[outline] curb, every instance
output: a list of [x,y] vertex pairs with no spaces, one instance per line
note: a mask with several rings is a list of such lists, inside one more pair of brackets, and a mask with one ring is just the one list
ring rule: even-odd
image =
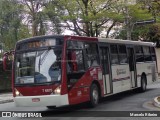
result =
[[153,104],[157,107],[159,107],[160,109],[160,96],[156,97],[155,96]]
[[153,101],[147,101],[143,103],[142,107],[150,111],[160,111],[160,109],[156,107],[153,103]]

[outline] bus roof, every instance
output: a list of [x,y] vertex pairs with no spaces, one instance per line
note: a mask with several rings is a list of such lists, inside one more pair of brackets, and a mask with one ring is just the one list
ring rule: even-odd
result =
[[18,41],[17,43],[25,42],[25,41],[38,39],[39,38],[43,38],[58,37],[56,38],[71,37],[72,39],[75,38],[84,38],[82,39],[92,41],[93,39],[93,41],[97,39],[99,41],[97,42],[112,43],[119,43],[123,44],[138,45],[153,46],[153,47],[156,46],[153,42],[149,42],[135,41],[128,40],[116,39],[106,38],[102,38],[90,37],[90,39],[86,39],[89,37],[83,36],[79,36],[65,35],[44,35],[42,36],[37,36],[24,39]]
[[36,36],[24,39],[17,41],[17,44],[24,42],[30,41],[38,39],[45,39],[54,37],[55,38],[62,38],[67,37],[73,40],[78,40],[91,41],[97,41],[99,40],[95,37],[80,36],[68,35],[43,35],[41,36]]
[[57,38],[63,38],[65,36],[63,35],[44,35],[40,36],[37,36],[31,37],[17,41],[17,43],[25,42],[29,40],[30,41],[31,40],[35,40],[41,38],[41,39],[46,38],[56,37]]
[[156,45],[152,42],[149,42],[137,41],[126,40],[118,39],[102,38],[98,38],[99,43],[100,42],[111,43],[117,43],[126,44],[135,45],[139,45],[152,46],[154,47]]

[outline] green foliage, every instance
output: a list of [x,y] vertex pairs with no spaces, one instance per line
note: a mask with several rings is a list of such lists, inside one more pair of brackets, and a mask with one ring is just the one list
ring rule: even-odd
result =
[[[141,34],[140,35],[144,37],[142,38],[146,38],[146,40],[154,42],[157,42],[159,40],[160,42],[160,24],[159,26],[160,22],[160,1],[158,0],[137,0],[140,4],[143,10],[147,10],[152,16],[152,19],[153,17],[156,21],[156,24],[150,25],[145,25],[142,30],[139,31],[143,31],[139,33]],[[141,33],[143,32],[143,34]]]
[[31,35],[27,25],[23,25],[23,23],[18,30],[18,40],[24,39],[30,37],[31,37]]
[[55,25],[56,27],[55,21],[63,23],[65,23],[61,26],[64,27],[74,32],[78,35],[93,36],[99,36],[105,26],[107,31],[107,27],[112,27],[115,25],[107,25],[107,23],[111,21],[122,22],[124,21],[124,17],[120,10],[122,6],[118,5],[116,0],[97,0],[99,1],[93,0],[52,0],[46,5],[46,9],[45,10],[48,15],[50,19]]
[[[51,1],[46,4],[44,9],[43,12],[45,14],[46,18],[46,20],[51,21],[52,25],[53,25],[52,28],[52,32],[54,32],[56,34],[61,34],[63,30],[62,29],[60,25],[61,23],[61,19],[68,19],[67,16],[64,16],[64,10],[63,9],[61,5],[60,6],[60,1],[58,0],[53,0],[55,1]],[[64,17],[62,18],[63,15]]]
[[1,10],[0,15],[0,42],[5,44],[4,45],[5,49],[13,49],[15,45],[15,43],[20,39],[18,38],[22,38],[22,36],[26,33],[22,33],[23,30],[21,30],[25,27],[22,27],[22,18],[21,14],[22,16],[21,10],[22,12],[23,6],[19,4],[18,4],[16,0],[1,0],[0,3],[0,12]]
[[[153,41],[159,37],[159,32],[155,32],[154,36],[150,36],[152,35],[154,30],[158,25],[154,26],[148,25],[135,26],[134,23],[138,21],[148,20],[149,19],[156,18],[157,22],[160,22],[160,1],[156,0],[153,1],[149,0],[139,0],[139,3],[135,4],[126,5],[125,0],[65,0],[50,0],[46,2],[42,0],[38,1],[34,0],[25,0],[21,1],[17,0],[0,0],[0,42],[5,44],[6,49],[10,49],[14,48],[15,44],[18,40],[37,35],[44,35],[50,29],[56,34],[61,34],[64,29],[68,29],[74,32],[74,34],[82,36],[90,36],[95,37],[93,36],[99,37],[103,30],[107,31],[105,37],[108,37],[110,32],[114,26],[119,25],[117,24],[123,25],[123,29],[117,38],[126,39],[126,31],[131,32],[132,40],[137,40],[141,37],[146,40],[151,40]],[[51,24],[47,23],[51,22]]]
[[126,22],[128,19],[128,23],[126,23],[126,25],[122,28],[126,30],[121,31],[118,37],[117,38],[123,39],[127,39],[127,32],[131,35],[131,39],[134,40],[139,40],[139,37],[144,39],[145,41],[147,38],[147,36],[146,36],[150,25],[145,24],[143,25],[139,25],[139,26],[135,24],[136,22],[140,21],[144,21],[148,20],[153,19],[153,17],[151,13],[149,13],[148,9],[145,9],[143,8],[141,3],[137,3],[137,4],[125,6],[127,7],[126,9],[128,10],[127,13],[124,11],[124,15],[126,19]]
[[126,40],[127,38],[126,30],[124,29],[122,29],[122,31],[121,29],[118,35],[119,36],[114,37],[117,39],[121,39]]
[[150,41],[155,42],[160,41],[160,23],[157,23],[153,25],[149,28],[148,34],[147,34]]
[[138,25],[140,26],[135,26],[134,31],[133,29],[132,36],[133,40],[141,40],[148,41],[147,34],[149,30],[150,25]]
[[129,8],[129,14],[131,17],[133,22],[145,20],[152,19],[153,18],[152,14],[149,13],[147,9],[142,9],[141,4],[137,4],[133,5],[130,5]]
[[[145,41],[150,41],[147,34],[148,34],[149,30],[149,29],[151,25],[141,25],[137,26],[133,26],[133,31],[132,29],[131,36],[132,40],[136,41],[139,40],[140,40],[140,38],[144,40]],[[115,38],[121,39],[125,39],[123,40],[127,39],[126,31],[125,28],[121,31],[120,31],[119,35]]]

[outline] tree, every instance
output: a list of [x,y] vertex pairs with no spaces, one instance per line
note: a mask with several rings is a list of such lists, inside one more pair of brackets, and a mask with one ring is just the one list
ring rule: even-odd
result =
[[160,21],[160,16],[159,18],[160,14],[160,8],[159,10],[160,6],[160,1],[158,0],[137,0],[141,3],[142,3],[144,9],[148,9],[148,11],[152,14],[156,21],[157,20],[159,23]]
[[[159,11],[160,5],[160,1],[158,0],[137,0],[138,3],[137,3],[140,7],[138,8],[141,8],[136,10],[140,11],[138,10],[145,11],[145,13],[146,14],[140,13],[140,14],[133,9],[133,11],[134,11],[136,12],[132,12],[135,14],[133,18],[136,18],[135,21],[140,20],[140,22],[135,22],[140,24],[134,24],[134,28],[132,32],[132,37],[134,40],[138,40],[140,38],[141,40],[148,41],[156,42],[158,40],[157,36],[158,34],[159,33],[154,31],[158,29],[158,24],[153,24],[155,23],[148,19],[151,19],[158,23],[160,22],[160,20],[158,16],[160,15],[160,9]],[[121,37],[123,36],[124,38],[124,32],[121,32]],[[136,17],[137,15],[141,17],[142,18],[138,19]],[[145,17],[145,14],[147,15],[148,13],[148,17]],[[144,22],[146,21],[151,21],[149,22]],[[153,34],[154,32],[154,36]]]
[[20,15],[22,10],[22,6],[18,4],[16,0],[1,0],[0,3],[0,12],[1,10],[0,15],[0,42],[4,44],[7,49],[14,48],[16,41],[18,41],[19,37],[19,29],[21,29],[21,24],[22,16]]
[[[139,37],[144,37],[143,39],[145,39],[144,35],[145,34],[147,33],[147,29],[149,25],[145,24],[143,25],[139,25],[135,24],[139,21],[143,21],[142,22],[146,20],[153,19],[152,13],[151,15],[148,11],[148,10],[143,8],[142,6],[143,5],[138,3],[133,5],[132,4],[127,6],[127,10],[128,11],[124,10],[124,15],[126,19],[126,21],[129,21],[125,23],[127,24],[123,27],[123,31],[124,29],[128,32],[122,31],[121,30],[119,37],[116,38],[127,39],[138,40]],[[128,34],[128,35],[126,34],[127,32]],[[124,36],[125,35],[127,36]]]
[[135,29],[137,27],[136,24],[137,21],[144,21],[150,19],[152,19],[153,18],[151,14],[149,13],[147,9],[142,9],[141,4],[136,4],[134,5],[129,5],[128,8],[128,16],[126,17],[129,17],[129,20],[127,24],[126,25],[126,29],[128,33],[128,35],[127,39],[131,39],[129,40],[133,39],[131,38],[132,32],[135,26]]
[[45,3],[47,3],[47,1],[41,0],[21,0],[23,1],[19,1],[19,5],[20,4],[24,6],[24,11],[23,11],[25,15],[26,17],[27,15],[27,24],[30,28],[31,25],[32,32],[32,36],[43,35],[44,35],[46,31],[45,28],[45,19],[46,17],[44,13],[43,12],[43,8]]
[[44,14],[46,14],[46,19],[47,21],[51,21],[51,23],[48,28],[48,30],[52,30],[50,31],[56,34],[61,34],[63,32],[64,26],[63,28],[61,24],[63,21],[61,20],[61,16],[65,14],[64,11],[65,11],[59,3],[59,0],[52,0],[54,1],[49,1],[48,3],[43,6],[45,6],[43,12],[44,10]]
[[153,42],[157,43],[157,47],[160,47],[160,23],[157,23],[153,25],[149,28],[149,30],[147,34],[148,40]]
[[71,0],[73,1],[67,0],[60,0],[55,2],[55,0],[52,0],[52,4],[50,4],[50,8],[49,6],[50,11],[61,11],[59,12],[63,14],[58,14],[57,12],[53,12],[57,14],[50,14],[50,18],[55,18],[55,15],[58,15],[61,21],[62,19],[63,23],[62,25],[61,23],[61,27],[64,27],[72,31],[77,35],[82,36],[99,36],[104,28],[107,28],[104,30],[107,30],[106,35],[108,38],[109,33],[114,25],[116,25],[117,22],[122,21],[122,19],[124,19],[121,13],[120,12],[119,5],[117,5],[116,0],[98,0],[100,1],[92,0]]

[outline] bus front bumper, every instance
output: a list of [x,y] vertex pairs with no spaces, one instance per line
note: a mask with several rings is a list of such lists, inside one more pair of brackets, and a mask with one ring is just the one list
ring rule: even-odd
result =
[[28,106],[36,106],[34,107],[38,106],[36,107],[43,106],[56,106],[56,107],[65,105],[69,105],[68,98],[68,94],[64,94],[66,95],[51,95],[35,96],[20,96],[14,97],[14,101],[16,106],[23,106],[21,107],[25,106],[23,107]]

